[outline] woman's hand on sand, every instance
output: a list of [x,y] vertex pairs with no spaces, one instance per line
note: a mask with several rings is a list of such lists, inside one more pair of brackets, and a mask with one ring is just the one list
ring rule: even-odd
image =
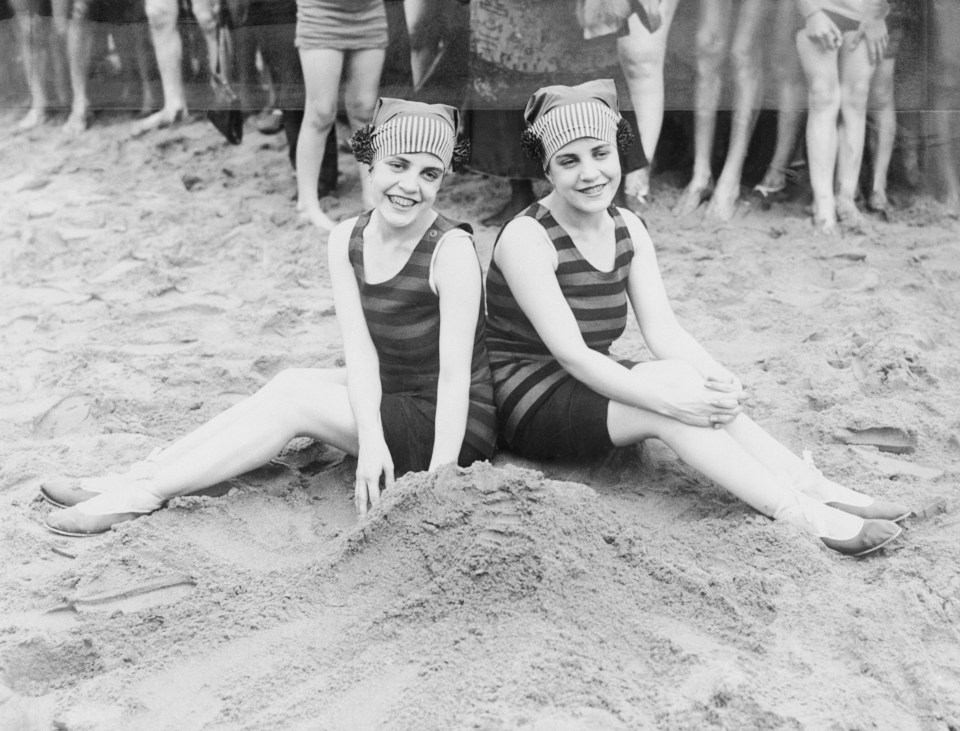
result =
[[805,33],[812,42],[824,52],[839,49],[843,40],[843,35],[837,26],[824,11],[817,11],[806,18],[805,27]]
[[384,480],[384,489],[390,489],[394,483],[394,467],[391,455],[385,442],[381,438],[378,443],[368,444],[362,444],[359,449],[355,489],[355,502],[359,513],[364,516],[370,507],[376,507],[380,499],[380,481],[382,476]]
[[885,20],[876,20],[864,21],[860,26],[850,45],[851,49],[856,47],[861,41],[865,43],[871,64],[877,66],[885,56],[888,43],[888,33]]

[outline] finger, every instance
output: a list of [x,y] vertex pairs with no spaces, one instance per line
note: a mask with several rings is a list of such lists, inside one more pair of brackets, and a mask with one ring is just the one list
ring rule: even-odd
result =
[[369,500],[372,508],[375,508],[379,504],[380,496],[379,479],[376,481],[371,481],[368,487]]
[[728,392],[734,391],[736,387],[732,382],[727,383],[707,380],[704,385],[713,391]]
[[739,401],[732,398],[727,398],[725,399],[718,399],[712,402],[712,406],[719,409],[731,410],[739,408]]
[[384,466],[384,475],[385,489],[389,489],[393,487],[394,483],[394,468],[392,463],[391,463]]
[[355,488],[355,504],[358,511],[361,515],[365,515],[367,511],[367,507],[368,497],[366,480],[358,476]]

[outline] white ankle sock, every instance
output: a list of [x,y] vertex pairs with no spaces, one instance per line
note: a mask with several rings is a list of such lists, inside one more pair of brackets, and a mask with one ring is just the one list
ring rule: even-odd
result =
[[775,520],[782,520],[817,536],[840,540],[845,540],[855,537],[863,527],[863,520],[858,517],[827,506],[802,494],[798,494],[794,503],[780,507],[774,516]]

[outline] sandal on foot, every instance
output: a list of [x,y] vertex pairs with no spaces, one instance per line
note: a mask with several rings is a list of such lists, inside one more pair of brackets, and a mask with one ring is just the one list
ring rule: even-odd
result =
[[783,192],[786,188],[786,182],[784,182],[777,186],[769,186],[761,184],[754,186],[753,191],[759,194],[763,199]]

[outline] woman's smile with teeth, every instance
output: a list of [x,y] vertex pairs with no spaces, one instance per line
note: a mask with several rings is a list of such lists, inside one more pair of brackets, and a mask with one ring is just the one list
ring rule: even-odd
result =
[[602,191],[604,187],[604,184],[599,184],[591,187],[581,189],[580,192],[584,194],[591,195],[596,194]]
[[409,208],[414,206],[416,202],[409,198],[392,195],[388,197],[392,204],[402,208]]

